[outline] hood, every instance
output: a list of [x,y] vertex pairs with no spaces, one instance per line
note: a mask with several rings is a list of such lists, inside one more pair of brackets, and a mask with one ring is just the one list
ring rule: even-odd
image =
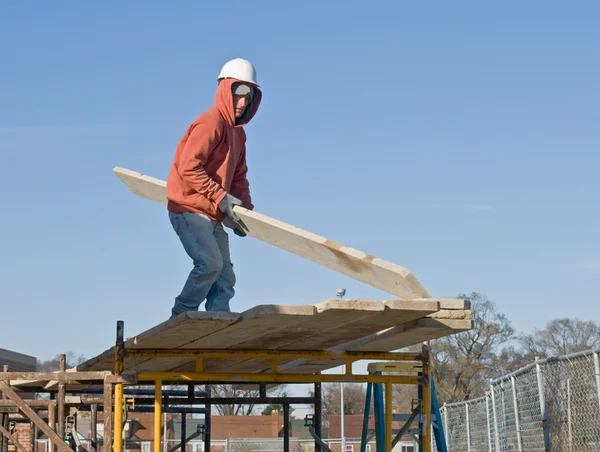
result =
[[260,104],[262,97],[262,91],[256,86],[254,86],[254,93],[252,101],[248,104],[242,117],[236,120],[233,103],[232,85],[240,80],[230,78],[222,80],[218,85],[215,96],[215,103],[220,114],[230,126],[240,127],[250,122],[256,113]]

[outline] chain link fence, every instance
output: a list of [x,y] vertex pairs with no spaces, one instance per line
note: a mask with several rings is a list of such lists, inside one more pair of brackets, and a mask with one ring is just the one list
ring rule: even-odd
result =
[[483,397],[467,401],[443,405],[441,409],[441,418],[444,428],[449,452],[524,452],[600,452],[600,349],[581,352],[537,361],[514,372],[490,382],[489,389]]

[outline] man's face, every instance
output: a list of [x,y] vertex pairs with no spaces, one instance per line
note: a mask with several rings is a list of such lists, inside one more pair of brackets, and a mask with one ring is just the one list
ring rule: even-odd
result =
[[235,113],[236,118],[238,118],[242,116],[248,104],[249,104],[250,98],[248,95],[237,95],[237,94],[233,96]]

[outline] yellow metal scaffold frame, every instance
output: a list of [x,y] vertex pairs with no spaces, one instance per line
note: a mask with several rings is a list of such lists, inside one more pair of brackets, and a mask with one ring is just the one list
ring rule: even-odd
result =
[[[138,371],[136,381],[143,384],[153,383],[155,387],[154,414],[154,452],[161,452],[161,442],[155,439],[161,437],[162,393],[163,382],[207,383],[205,382],[226,384],[237,383],[318,383],[347,382],[380,383],[385,386],[385,442],[386,452],[392,452],[393,431],[392,426],[392,388],[394,384],[408,384],[421,385],[423,389],[422,411],[424,436],[421,448],[422,452],[431,452],[431,442],[429,433],[431,429],[430,368],[431,356],[429,346],[424,345],[422,352],[341,352],[313,351],[241,350],[175,349],[137,349],[125,348],[121,337],[117,342],[115,353],[115,371],[117,378],[124,369],[124,361],[126,357],[144,358],[165,358],[184,357],[195,358],[195,372]],[[395,362],[404,361],[419,362],[420,375],[392,375],[354,374],[353,363],[361,360],[370,360]],[[236,359],[234,358],[270,360],[271,364],[269,373],[211,372],[204,369],[204,359]],[[342,361],[346,364],[344,373],[323,374],[319,373],[283,373],[279,371],[280,360],[302,360],[300,359]],[[124,407],[123,383],[116,383],[114,393],[115,420],[114,425],[114,452],[122,452],[122,442],[116,439],[122,437],[122,415]]]
[[[313,383],[354,382],[382,384],[385,389],[384,407],[385,423],[385,451],[391,452],[393,443],[392,414],[392,388],[394,384],[420,385],[422,389],[421,412],[422,452],[431,452],[431,354],[429,345],[424,344],[421,352],[339,352],[300,350],[296,351],[260,350],[238,350],[135,348],[126,348],[123,338],[123,322],[119,321],[117,325],[117,339],[114,354],[114,371],[67,371],[63,368],[57,372],[0,372],[0,392],[9,400],[3,400],[1,406],[15,406],[48,436],[54,447],[60,452],[70,452],[70,448],[65,442],[60,427],[55,432],[54,423],[59,427],[63,422],[66,402],[63,389],[56,401],[24,400],[11,388],[13,381],[40,381],[42,392],[46,381],[56,381],[59,386],[67,384],[99,385],[104,388],[102,397],[81,396],[80,404],[92,403],[102,405],[104,413],[104,452],[123,452],[123,423],[125,408],[124,385],[154,384],[154,452],[161,452],[161,416],[163,412],[163,384],[191,383],[222,384],[245,383],[257,383],[263,385],[270,383]],[[133,358],[194,358],[196,370],[187,372],[143,371],[126,370],[125,359]],[[255,373],[212,371],[205,369],[205,360],[229,360],[236,359],[255,359],[270,363],[270,368],[262,372]],[[337,368],[345,363],[345,371],[337,373],[293,373],[292,369],[280,370],[280,363],[292,360],[318,361],[332,360]],[[353,365],[361,360],[386,361],[376,368],[382,372],[361,374],[354,372]],[[39,417],[34,410],[44,407],[48,408],[49,424]],[[152,359],[144,364],[152,370]],[[60,417],[55,419],[54,411],[57,407]],[[69,393],[75,394],[79,391],[74,388]],[[384,372],[402,373],[403,375],[382,373]]]

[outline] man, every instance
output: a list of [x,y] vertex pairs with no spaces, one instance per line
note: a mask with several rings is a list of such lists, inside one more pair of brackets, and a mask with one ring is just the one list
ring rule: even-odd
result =
[[235,276],[230,256],[228,235],[223,226],[223,222],[241,236],[246,235],[233,212],[234,205],[240,205],[248,209],[253,210],[247,177],[246,150],[246,136],[243,128],[256,114],[262,98],[262,93],[257,83],[255,68],[249,61],[237,58],[226,63],[219,74],[214,105],[198,116],[188,128],[177,147],[167,182],[168,213],[171,223],[185,250],[193,262],[193,267],[181,292],[175,299],[171,317],[186,311],[197,311],[201,303],[206,299],[206,311],[219,311],[230,312],[230,301],[234,294]]

